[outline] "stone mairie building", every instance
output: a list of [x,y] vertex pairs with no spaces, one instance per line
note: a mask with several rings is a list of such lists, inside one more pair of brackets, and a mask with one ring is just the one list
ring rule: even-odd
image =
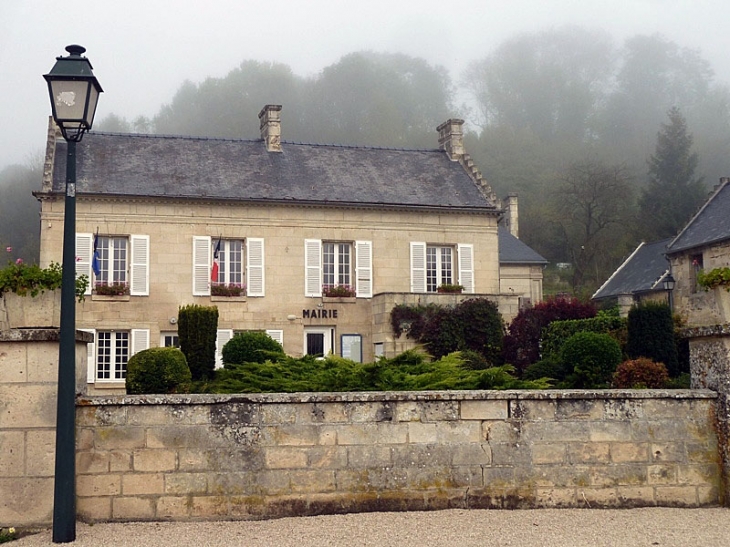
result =
[[[291,355],[336,353],[363,362],[394,355],[413,344],[406,337],[394,338],[389,321],[390,310],[398,303],[455,303],[466,298],[485,297],[496,301],[505,320],[510,320],[524,303],[541,301],[544,259],[517,239],[518,220],[516,195],[499,201],[463,149],[462,120],[450,120],[439,126],[439,149],[415,150],[293,143],[281,140],[281,105],[266,105],[259,115],[262,139],[248,140],[103,133],[89,133],[77,147],[77,272],[87,274],[91,281],[87,297],[77,307],[77,328],[94,332],[96,342],[89,346],[88,382],[91,391],[122,389],[128,357],[144,348],[176,344],[178,307],[189,304],[217,306],[219,313],[217,352],[236,331],[265,329]],[[62,261],[66,144],[50,121],[42,191],[35,193],[41,204],[41,265]],[[440,285],[463,285],[463,294],[439,293]]]

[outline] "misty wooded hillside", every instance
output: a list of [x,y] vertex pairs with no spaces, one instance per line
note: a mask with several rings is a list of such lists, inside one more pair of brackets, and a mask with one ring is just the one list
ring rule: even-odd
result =
[[[619,44],[608,34],[573,27],[515,36],[475,61],[453,79],[444,68],[401,54],[363,52],[349,54],[311,78],[298,76],[286,65],[246,60],[224,77],[182,83],[174,97],[151,118],[121,112],[96,121],[95,130],[259,139],[258,113],[265,104],[282,104],[282,137],[285,141],[415,148],[437,148],[437,125],[449,118],[460,117],[468,120],[467,150],[500,198],[513,191],[520,195],[520,238],[552,262],[572,263],[566,286],[577,295],[587,295],[597,288],[640,241],[652,241],[673,235],[682,227],[720,177],[730,175],[730,88],[714,80],[712,66],[697,52],[660,36],[635,36]],[[9,187],[27,184],[27,176],[36,182],[23,191],[40,188],[39,166],[0,171],[0,245],[37,253],[37,206],[7,192]],[[27,228],[8,213],[22,207],[36,231]]]

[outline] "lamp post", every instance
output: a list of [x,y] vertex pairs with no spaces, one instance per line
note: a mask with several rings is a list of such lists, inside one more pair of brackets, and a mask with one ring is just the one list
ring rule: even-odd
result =
[[62,543],[74,541],[76,536],[75,518],[75,291],[76,150],[76,143],[82,139],[84,133],[91,129],[99,95],[103,91],[93,74],[90,62],[83,56],[86,48],[76,45],[69,45],[65,50],[70,54],[66,57],[59,57],[50,72],[43,77],[47,80],[51,102],[53,119],[60,128],[67,145],[66,184],[65,196],[59,351],[56,438],[53,522],[53,543]]
[[663,281],[663,286],[668,295],[668,304],[671,312],[673,312],[673,292],[675,285],[675,280],[671,274],[671,272],[668,272]]

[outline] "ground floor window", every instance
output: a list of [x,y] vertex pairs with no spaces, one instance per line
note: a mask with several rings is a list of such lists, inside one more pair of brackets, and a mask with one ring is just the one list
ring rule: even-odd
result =
[[180,347],[178,334],[175,332],[162,332],[161,334],[160,347],[174,347],[178,348]]
[[126,368],[129,357],[130,345],[130,333],[125,331],[97,331],[96,347],[97,379],[102,380],[124,380],[126,377]]

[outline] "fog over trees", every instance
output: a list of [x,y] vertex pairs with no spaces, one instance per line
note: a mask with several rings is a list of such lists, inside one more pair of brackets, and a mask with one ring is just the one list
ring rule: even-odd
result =
[[[470,63],[464,73],[451,77],[444,68],[404,54],[360,52],[348,54],[312,77],[298,76],[285,64],[245,60],[223,77],[182,83],[175,95],[150,118],[119,112],[96,122],[95,130],[257,139],[259,135],[257,114],[265,104],[282,104],[282,138],[286,141],[414,148],[437,148],[436,126],[450,117],[467,119],[466,148],[499,196],[516,191],[520,197],[520,238],[551,261],[574,264],[570,285],[577,294],[586,295],[595,290],[641,240],[654,241],[681,228],[720,177],[730,175],[730,89],[715,81],[711,65],[698,53],[659,35],[635,36],[619,44],[606,32],[569,27],[517,35]],[[0,189],[11,177],[39,176],[39,165],[0,173]],[[11,245],[19,236],[1,222],[0,241]],[[17,208],[0,202],[0,218],[6,218],[6,209]]]

